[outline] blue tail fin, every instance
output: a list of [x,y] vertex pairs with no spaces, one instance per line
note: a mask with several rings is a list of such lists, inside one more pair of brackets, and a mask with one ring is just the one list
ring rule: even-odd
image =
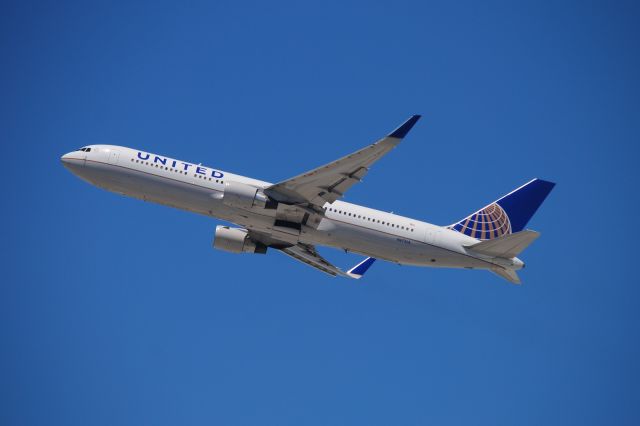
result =
[[449,226],[448,228],[481,240],[489,240],[504,235],[522,231],[528,222],[556,184],[539,179],[534,179],[529,182],[460,221]]

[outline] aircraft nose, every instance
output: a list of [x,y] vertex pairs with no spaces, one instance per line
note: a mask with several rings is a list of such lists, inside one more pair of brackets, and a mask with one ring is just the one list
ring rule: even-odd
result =
[[85,154],[80,152],[74,151],[75,152],[70,152],[60,157],[60,159],[64,167],[72,171],[79,170],[80,166],[84,166],[85,160],[85,156],[81,156],[80,154]]
[[68,153],[61,156],[60,159],[63,164],[69,164],[71,161],[72,153]]

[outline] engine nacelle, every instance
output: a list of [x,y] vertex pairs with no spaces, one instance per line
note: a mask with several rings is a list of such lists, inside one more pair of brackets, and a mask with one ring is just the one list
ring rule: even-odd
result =
[[223,203],[231,207],[249,210],[253,208],[265,208],[270,201],[268,197],[263,193],[261,189],[253,186],[242,183],[230,181],[226,181],[225,184],[224,194],[222,200]]
[[214,248],[233,253],[249,253],[264,254],[267,250],[267,246],[258,242],[252,240],[249,235],[247,230],[240,228],[236,228],[220,225],[216,227],[213,244]]

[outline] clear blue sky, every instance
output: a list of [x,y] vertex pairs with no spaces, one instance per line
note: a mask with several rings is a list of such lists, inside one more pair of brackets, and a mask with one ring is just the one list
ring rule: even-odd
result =
[[[596,425],[636,425],[640,423],[640,366],[637,250],[639,106],[638,7],[635,2],[255,2],[8,2],[0,15],[0,134],[3,150],[3,249],[0,291],[0,424],[7,425],[425,425]],[[210,248],[215,220],[107,193],[78,180],[59,164],[61,154],[86,144],[105,143],[136,147],[270,181],[279,181],[360,148],[388,132],[413,113],[424,116],[401,146],[380,162],[345,199],[443,225],[453,222],[535,176],[557,182],[557,186],[529,225],[543,235],[523,256],[528,265],[519,288],[485,272],[409,268],[378,262],[360,282],[329,278],[276,252],[261,256],[227,254]],[[343,267],[360,260],[328,248],[322,253]]]

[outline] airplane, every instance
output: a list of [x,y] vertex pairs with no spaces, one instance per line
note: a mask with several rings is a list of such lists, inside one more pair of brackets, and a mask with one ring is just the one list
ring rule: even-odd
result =
[[[238,226],[218,225],[215,230],[213,247],[227,252],[263,254],[269,249],[276,250],[329,275],[359,279],[377,259],[404,265],[488,270],[512,283],[521,284],[517,271],[526,266],[517,256],[541,234],[524,228],[553,188],[555,183],[535,178],[462,219],[447,226],[438,226],[412,218],[340,201],[349,188],[360,182],[374,164],[401,142],[421,117],[415,114],[382,139],[347,156],[275,184],[164,156],[126,147],[109,145],[89,145],[63,155],[60,160],[68,170],[89,183],[106,190],[132,197],[223,220]],[[362,262],[345,272],[318,254],[316,246],[327,246],[367,256]]]

